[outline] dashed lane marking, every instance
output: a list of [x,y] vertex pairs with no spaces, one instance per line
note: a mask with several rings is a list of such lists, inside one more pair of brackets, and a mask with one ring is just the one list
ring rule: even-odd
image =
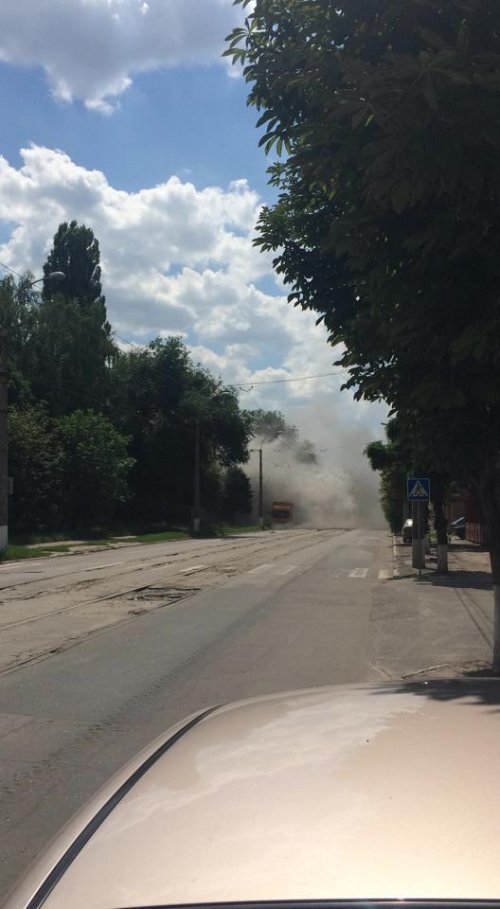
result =
[[247,574],[256,574],[273,567],[271,563],[264,563],[248,571]]
[[369,569],[367,568],[356,568],[350,572],[349,573],[349,577],[352,578],[365,578],[367,574]]

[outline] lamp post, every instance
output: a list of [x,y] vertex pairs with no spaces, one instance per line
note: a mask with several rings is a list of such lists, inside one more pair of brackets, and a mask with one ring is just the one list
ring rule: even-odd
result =
[[28,289],[32,287],[36,284],[43,281],[47,280],[60,281],[65,279],[66,277],[65,273],[61,271],[53,271],[47,275],[40,278],[34,280],[27,285]]
[[[4,328],[0,326],[0,551],[5,550],[8,544],[8,505],[9,487],[8,464],[8,374],[6,348],[7,334]],[[36,279],[27,285],[28,289],[43,280],[62,280],[66,277],[63,272],[55,271],[42,278]]]
[[194,485],[194,497],[193,520],[193,531],[196,535],[200,532],[201,518],[200,487],[200,416],[197,412],[195,426],[195,462]]

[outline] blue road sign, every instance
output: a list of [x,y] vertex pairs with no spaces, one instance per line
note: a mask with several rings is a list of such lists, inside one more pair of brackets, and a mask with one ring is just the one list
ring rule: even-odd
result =
[[408,501],[428,501],[430,497],[430,478],[423,478],[413,477],[407,479],[407,497]]

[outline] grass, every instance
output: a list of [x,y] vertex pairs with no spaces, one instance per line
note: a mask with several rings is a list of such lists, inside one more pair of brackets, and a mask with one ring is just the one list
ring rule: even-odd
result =
[[110,542],[139,543],[154,543],[172,540],[182,540],[191,538],[191,534],[185,530],[167,530],[154,533],[148,533],[124,537],[113,537]]
[[106,547],[110,546],[114,539],[118,538],[107,538],[105,539],[99,539],[81,540],[74,542],[68,541],[72,548],[80,546],[83,547],[90,547],[95,546],[102,547]]
[[177,528],[128,536],[112,535],[100,538],[80,539],[73,541],[66,536],[59,534],[43,534],[21,537],[15,542],[8,545],[6,551],[0,553],[0,562],[45,557],[55,553],[67,553],[74,552],[87,547],[108,547],[115,543],[130,543],[153,544],[167,541],[184,540],[195,538],[204,538],[256,532],[261,529],[259,525],[239,526],[222,525],[217,527],[210,528],[196,535],[191,534],[188,530]]
[[18,544],[9,544],[6,550],[0,553],[0,561],[10,561],[27,559],[45,557],[53,553],[64,553],[69,552],[71,548],[69,545],[57,544],[49,546],[30,547]]
[[221,535],[231,535],[236,534],[251,533],[260,531],[261,529],[260,525],[250,525],[238,526],[222,525],[220,528]]

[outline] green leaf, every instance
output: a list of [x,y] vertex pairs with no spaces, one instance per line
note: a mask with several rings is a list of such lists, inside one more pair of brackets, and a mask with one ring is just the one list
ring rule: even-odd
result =
[[457,44],[456,42],[457,50],[462,54],[466,54],[469,48],[471,36],[469,27],[466,20],[464,18],[461,23],[457,38]]
[[438,106],[437,99],[435,94],[433,82],[431,77],[429,73],[426,73],[425,80],[425,85],[424,90],[425,98],[428,104],[434,111],[438,111]]
[[391,193],[391,201],[394,209],[399,215],[409,206],[411,199],[411,191],[407,181],[401,181],[395,185]]
[[423,27],[419,29],[421,37],[433,48],[438,50],[442,50],[447,46],[445,41],[438,35],[433,31],[427,27]]
[[360,126],[366,121],[366,111],[364,107],[357,112],[353,116],[351,122],[351,126],[353,130],[357,129]]

